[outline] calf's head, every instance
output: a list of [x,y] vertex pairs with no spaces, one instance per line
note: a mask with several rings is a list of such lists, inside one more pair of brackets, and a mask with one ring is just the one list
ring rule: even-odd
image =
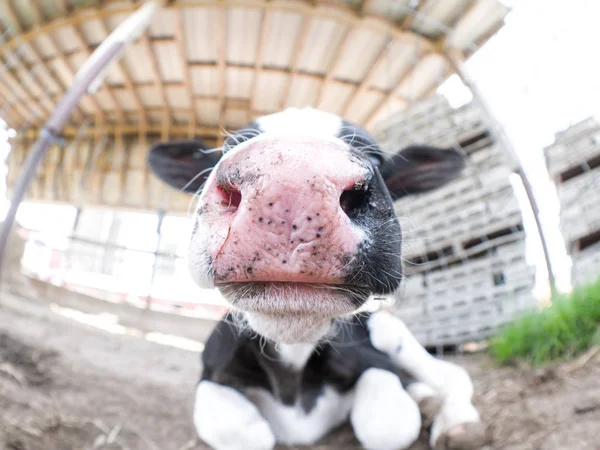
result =
[[464,156],[456,150],[417,146],[407,148],[392,156],[384,155],[371,136],[362,129],[334,115],[307,108],[289,110],[260,118],[227,138],[222,152],[209,150],[199,141],[161,143],[151,149],[148,160],[153,173],[171,186],[184,191],[200,193],[189,251],[189,267],[195,282],[202,287],[218,287],[226,299],[236,308],[243,311],[245,319],[254,330],[268,338],[288,343],[315,340],[326,332],[332,318],[348,314],[361,306],[372,294],[391,294],[399,285],[402,277],[401,230],[393,208],[393,199],[434,189],[453,179],[464,167]]

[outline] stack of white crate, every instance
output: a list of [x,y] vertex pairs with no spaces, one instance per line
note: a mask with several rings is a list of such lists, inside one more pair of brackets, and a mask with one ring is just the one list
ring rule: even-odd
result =
[[572,283],[577,286],[594,281],[600,274],[600,181],[600,124],[593,118],[589,118],[570,127],[566,130],[556,134],[554,143],[545,149],[546,158],[550,175],[557,185],[557,191],[561,207],[561,229],[573,261],[572,274]]
[[493,138],[481,121],[481,115],[473,104],[453,110],[443,96],[436,96],[377,124],[374,134],[386,152],[394,153],[407,146],[420,143],[442,147],[459,146],[469,155],[468,167],[458,179],[440,189],[423,195],[404,198],[396,202],[395,209],[402,223],[406,281],[398,294],[397,307],[403,319],[423,345],[455,344],[487,338],[500,326],[510,321],[520,312],[536,308],[536,302],[532,294],[535,278],[535,268],[527,263],[525,256],[525,236],[520,208],[510,181],[511,169],[507,154]]

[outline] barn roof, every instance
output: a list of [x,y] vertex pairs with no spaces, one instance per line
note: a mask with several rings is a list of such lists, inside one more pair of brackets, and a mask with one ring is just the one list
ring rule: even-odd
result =
[[[112,67],[104,85],[96,94],[85,96],[65,133],[75,133],[85,121],[91,134],[101,126],[106,132],[117,128],[122,132],[156,131],[164,137],[177,134],[195,135],[219,141],[222,130],[241,126],[256,116],[276,111],[288,106],[312,106],[341,115],[369,128],[379,119],[431,94],[452,73],[443,51],[451,48],[467,58],[502,27],[508,8],[495,0],[177,0],[168,2],[154,17],[151,27],[137,42],[129,47],[122,61]],[[14,128],[36,129],[42,125],[88,56],[122,20],[135,10],[141,2],[101,0],[9,0],[0,3],[0,25],[4,33],[0,41],[0,57],[3,64],[0,81],[0,116]]]

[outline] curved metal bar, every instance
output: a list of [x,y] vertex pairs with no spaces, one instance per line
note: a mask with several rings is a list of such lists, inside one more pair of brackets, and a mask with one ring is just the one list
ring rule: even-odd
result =
[[24,197],[40,163],[43,159],[52,143],[61,139],[61,133],[72,113],[86,93],[95,91],[101,85],[111,63],[116,61],[123,52],[127,44],[138,37],[149,26],[151,18],[162,2],[155,0],[151,0],[145,4],[115,29],[88,59],[77,74],[71,87],[65,94],[44,126],[41,133],[27,157],[24,163],[13,193],[10,207],[0,232],[0,281],[1,279],[6,247],[19,206]]

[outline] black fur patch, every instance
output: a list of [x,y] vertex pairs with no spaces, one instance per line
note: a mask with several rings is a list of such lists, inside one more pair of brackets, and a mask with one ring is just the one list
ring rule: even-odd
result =
[[209,338],[202,356],[203,372],[200,381],[207,380],[232,387],[242,392],[247,388],[261,388],[270,392],[277,400],[286,405],[293,405],[299,400],[305,412],[309,413],[313,409],[320,394],[325,386],[330,386],[340,393],[345,393],[352,389],[362,373],[370,368],[380,368],[396,374],[404,386],[414,381],[407,373],[396,368],[389,357],[372,346],[366,324],[369,314],[354,317],[348,322],[337,322],[338,332],[330,341],[321,343],[309,358],[304,369],[297,371],[287,366],[277,359],[277,353],[273,344],[269,342],[261,344],[261,340],[248,331],[239,331],[233,323],[233,317],[230,312],[217,326]]
[[359,247],[358,252],[347,269],[345,280],[347,284],[368,287],[372,294],[388,294],[394,292],[400,284],[402,279],[402,268],[401,249],[402,234],[400,225],[393,209],[393,202],[382,178],[377,169],[376,169],[368,189],[364,204],[354,216],[350,216],[351,220],[367,233],[368,237]]
[[363,155],[376,160],[379,164],[383,162],[384,156],[382,150],[372,136],[365,130],[361,127],[344,119],[337,137],[340,138],[352,148],[361,151]]

